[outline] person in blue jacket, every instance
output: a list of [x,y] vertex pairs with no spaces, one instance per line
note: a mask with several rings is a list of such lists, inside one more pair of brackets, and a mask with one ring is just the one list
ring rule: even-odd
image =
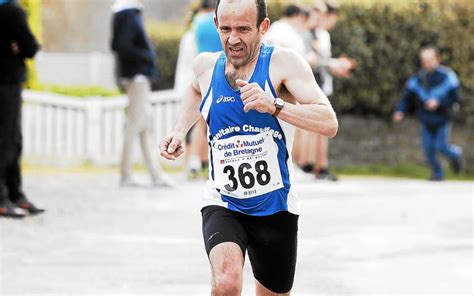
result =
[[426,155],[432,171],[430,180],[439,181],[444,179],[444,173],[441,165],[437,158],[437,154],[440,153],[449,158],[454,172],[459,173],[461,169],[461,156],[462,152],[461,148],[449,143],[451,114],[453,107],[460,99],[460,82],[455,72],[451,69],[440,64],[440,53],[438,47],[431,45],[427,45],[420,48],[420,58],[422,69],[417,73],[409,78],[393,118],[395,122],[401,121],[409,106],[415,106],[417,116],[420,121],[422,128],[422,136],[423,148]]

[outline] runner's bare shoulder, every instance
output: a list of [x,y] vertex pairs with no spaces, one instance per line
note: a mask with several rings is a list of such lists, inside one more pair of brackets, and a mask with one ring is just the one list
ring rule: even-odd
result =
[[221,52],[212,53],[208,52],[205,52],[198,54],[194,60],[194,68],[193,66],[194,73],[197,79],[206,73],[213,70],[215,64],[221,53]]
[[275,89],[279,92],[285,88],[281,85],[285,85],[288,79],[293,79],[298,77],[310,75],[312,77],[312,72],[307,63],[295,50],[279,46],[275,46],[275,48],[272,55],[269,69],[270,73],[270,78]]
[[275,89],[278,95],[286,101],[292,103],[297,102],[303,104],[310,103],[314,103],[315,97],[327,99],[316,83],[311,68],[306,60],[297,52],[295,50],[282,47],[275,47],[270,64],[270,78]]
[[213,72],[214,66],[221,53],[222,52],[212,53],[206,52],[198,55],[194,60],[193,70],[194,74],[193,85],[194,88],[202,93],[206,93],[211,81]]
[[275,46],[275,48],[272,55],[270,67],[271,74],[285,74],[285,76],[291,76],[301,72],[303,70],[310,70],[308,65],[304,58],[293,49],[279,46]]

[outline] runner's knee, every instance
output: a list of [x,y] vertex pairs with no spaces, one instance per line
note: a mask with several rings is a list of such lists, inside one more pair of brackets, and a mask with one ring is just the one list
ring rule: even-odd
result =
[[242,274],[239,272],[232,271],[230,272],[225,272],[215,275],[214,276],[212,290],[212,295],[240,295],[242,283]]

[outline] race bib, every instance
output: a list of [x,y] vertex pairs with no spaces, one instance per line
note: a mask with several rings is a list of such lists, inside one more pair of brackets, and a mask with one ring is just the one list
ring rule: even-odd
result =
[[240,135],[221,140],[216,141],[212,147],[213,162],[215,186],[220,189],[222,194],[242,199],[258,196],[279,189],[283,187],[283,183],[277,156],[278,152],[278,147],[272,136],[269,132],[252,135]]

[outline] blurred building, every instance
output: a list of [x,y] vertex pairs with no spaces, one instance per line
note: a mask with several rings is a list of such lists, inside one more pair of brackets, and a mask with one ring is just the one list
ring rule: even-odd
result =
[[[37,67],[40,82],[68,85],[98,85],[110,88],[115,86],[113,74],[113,59],[109,47],[111,27],[111,7],[114,0],[42,0],[43,36],[42,52],[37,56]],[[186,13],[189,0],[145,0],[145,20],[158,22],[173,21],[180,22]]]
[[[72,52],[76,53],[95,52],[109,53],[111,7],[114,0],[42,0],[43,20],[43,37],[44,43],[43,50],[46,52]],[[145,20],[150,21],[180,21],[186,13],[186,11],[189,0],[145,0]]]

